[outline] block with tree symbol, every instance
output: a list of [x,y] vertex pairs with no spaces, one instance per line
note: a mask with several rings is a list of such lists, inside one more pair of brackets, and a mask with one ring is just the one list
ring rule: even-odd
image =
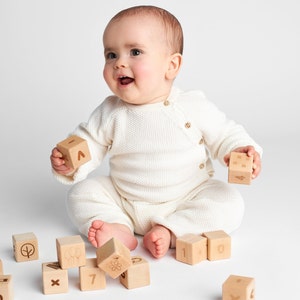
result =
[[12,236],[13,244],[14,255],[17,262],[23,262],[27,261],[36,260],[39,258],[38,241],[34,233],[32,232],[28,232],[30,233],[15,234]]

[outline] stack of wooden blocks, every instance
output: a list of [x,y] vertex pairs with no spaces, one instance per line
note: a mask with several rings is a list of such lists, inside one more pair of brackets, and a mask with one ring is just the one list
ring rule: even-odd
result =
[[96,249],[96,258],[91,258],[87,259],[85,253],[85,246],[84,242],[80,236],[71,236],[67,237],[59,238],[56,241],[58,262],[48,262],[42,264],[44,294],[55,294],[68,292],[68,268],[79,267],[79,272],[80,290],[84,291],[106,289],[106,274],[114,279],[119,277],[119,281],[127,288],[130,289],[145,286],[150,284],[149,264],[146,260],[141,257],[136,256],[130,257],[130,250],[119,241],[113,238],[101,247]]
[[57,258],[58,260],[54,262],[47,262],[42,264],[43,286],[43,290],[44,294],[53,294],[64,293],[68,292],[68,269],[77,267],[86,266],[86,260],[85,245],[83,239],[78,235],[74,236],[69,236],[56,239]]

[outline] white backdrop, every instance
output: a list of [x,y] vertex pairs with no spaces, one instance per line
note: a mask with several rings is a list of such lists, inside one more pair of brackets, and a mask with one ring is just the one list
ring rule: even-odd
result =
[[[300,2],[296,0],[205,0],[151,1],[117,0],[108,1],[96,0],[0,0],[0,98],[1,102],[0,117],[1,138],[0,173],[1,186],[0,231],[0,256],[5,260],[6,270],[18,276],[21,267],[27,273],[25,265],[15,265],[11,255],[11,234],[33,231],[39,236],[43,248],[42,259],[46,259],[54,253],[55,247],[51,247],[55,238],[77,232],[70,223],[65,211],[64,200],[68,188],[57,183],[51,176],[49,157],[52,147],[66,136],[80,122],[86,120],[94,108],[110,93],[102,77],[103,58],[102,33],[107,22],[119,10],[136,4],[150,4],[164,7],[177,16],[181,23],[185,34],[184,63],[180,74],[176,80],[176,85],[184,89],[202,89],[206,95],[231,117],[245,126],[251,134],[265,149],[265,169],[274,176],[278,174],[284,178],[276,178],[279,187],[285,179],[288,186],[295,181],[299,174],[287,180],[290,170],[299,171],[299,160],[295,160],[295,142],[299,141],[300,127],[299,112],[300,84]],[[248,215],[235,249],[246,247],[246,252],[235,250],[239,254],[250,258],[237,264],[246,271],[255,271],[255,263],[251,264],[252,248],[247,248],[250,240],[245,240],[244,233],[258,237],[251,230],[253,216]],[[266,225],[263,208],[257,212],[253,201],[257,196],[256,191],[267,192],[266,186],[275,187],[274,179],[264,177],[260,182],[249,189],[240,188],[252,199],[248,203],[250,213],[255,211],[256,224]],[[33,274],[29,284],[16,277],[16,299],[22,299],[22,288],[29,293],[28,299],[40,299],[41,295],[31,284],[40,282],[39,275]],[[273,208],[274,220],[279,220],[281,211],[286,213],[288,227],[297,210],[279,206],[277,211]],[[272,299],[273,283],[263,273],[257,284],[270,284],[268,293],[260,286],[260,294],[265,294],[264,299]],[[209,296],[222,281],[224,277],[209,282],[205,287]],[[292,271],[288,268],[278,279],[274,276],[275,284],[282,286],[282,277],[290,275]],[[299,217],[297,222],[288,230],[293,242],[297,242],[292,230],[299,229]],[[165,259],[171,272],[179,272],[173,260]],[[288,282],[278,299],[293,299],[286,296]],[[267,207],[273,196],[258,200]],[[220,300],[216,291],[211,297],[201,299]],[[183,266],[179,266],[181,272],[193,275]],[[106,162],[99,172],[108,172]],[[282,228],[276,221],[270,228]],[[156,277],[163,276],[158,266]],[[281,189],[273,193],[281,197]],[[292,161],[289,165],[284,162],[288,158]],[[70,299],[78,296],[76,290]],[[272,233],[276,236],[275,229],[269,229]],[[290,192],[288,200],[295,196]],[[283,167],[277,170],[278,162]],[[278,258],[284,253],[278,251]]]
[[[103,30],[109,18],[122,8],[143,3],[162,6],[176,15],[181,22],[185,33],[184,66],[175,84],[185,89],[201,89],[229,115],[246,126],[251,133],[261,141],[266,137],[299,133],[298,111],[296,107],[300,94],[298,86],[300,77],[299,49],[300,41],[300,3],[296,0],[255,0],[249,1],[231,0],[195,1],[191,0],[179,1],[141,1],[127,0],[106,2],[98,0],[81,1],[77,0],[0,0],[1,63],[0,80],[0,97],[4,107],[1,110],[1,125],[8,123],[19,124],[26,119],[26,126],[22,126],[22,135],[35,135],[37,131],[52,137],[51,144],[71,130],[78,122],[87,118],[92,109],[110,93],[102,78],[103,54],[101,38]],[[6,134],[15,136],[17,132],[11,131]]]

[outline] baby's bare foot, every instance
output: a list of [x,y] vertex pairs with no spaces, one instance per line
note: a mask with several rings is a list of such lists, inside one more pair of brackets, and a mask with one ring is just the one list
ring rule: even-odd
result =
[[119,240],[127,247],[131,250],[134,250],[137,246],[138,243],[137,240],[130,230],[126,225],[115,223],[108,223],[98,220],[94,220],[89,230],[88,235],[88,239],[94,247],[100,247],[113,237]]
[[160,225],[156,225],[144,236],[143,243],[144,241],[144,246],[149,250],[154,257],[159,258],[163,257],[167,252],[170,246],[171,236],[171,235],[170,231],[166,228]]

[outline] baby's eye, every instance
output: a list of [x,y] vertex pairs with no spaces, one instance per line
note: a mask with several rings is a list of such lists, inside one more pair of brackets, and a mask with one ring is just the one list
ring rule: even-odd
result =
[[105,58],[108,60],[115,59],[117,57],[115,53],[111,52],[107,53],[106,52]]
[[131,52],[132,57],[133,56],[137,56],[141,54],[141,51],[137,49],[132,49]]

